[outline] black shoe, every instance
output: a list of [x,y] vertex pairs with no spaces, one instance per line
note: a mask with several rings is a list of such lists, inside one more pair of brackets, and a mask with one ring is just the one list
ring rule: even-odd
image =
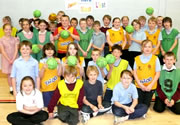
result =
[[10,94],[13,95],[13,91],[10,91]]

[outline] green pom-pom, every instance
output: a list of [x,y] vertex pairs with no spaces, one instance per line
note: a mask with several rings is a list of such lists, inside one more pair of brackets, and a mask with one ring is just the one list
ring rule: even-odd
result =
[[68,31],[64,30],[61,32],[61,37],[64,39],[68,38],[69,36],[70,35]]
[[77,64],[77,60],[76,56],[68,56],[67,61],[68,66],[75,66]]
[[107,55],[106,56],[106,60],[108,64],[113,64],[116,60],[115,56],[111,55],[113,54],[109,54]]
[[127,31],[125,32],[132,33],[134,32],[134,27],[132,25],[127,25],[129,26],[126,26],[125,30]]
[[41,16],[41,12],[38,10],[36,10],[33,12],[33,16],[37,18],[39,18]]
[[46,63],[47,63],[48,67],[48,69],[51,69],[52,70],[57,68],[58,64],[58,63],[55,58],[49,58]]
[[148,7],[146,10],[146,14],[150,16],[153,14],[154,10],[152,7]]
[[106,59],[104,57],[100,57],[96,60],[96,65],[97,63],[98,67],[102,68],[106,67],[107,63]]
[[33,44],[32,47],[32,52],[35,53],[39,53],[40,51],[40,49],[37,44]]

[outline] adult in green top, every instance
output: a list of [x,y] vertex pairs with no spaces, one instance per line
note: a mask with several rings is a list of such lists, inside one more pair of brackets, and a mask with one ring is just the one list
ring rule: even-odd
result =
[[[22,22],[22,28],[23,30],[17,34],[17,38],[18,37],[20,42],[24,41],[25,40],[26,40],[32,43],[32,44],[36,44],[36,35],[34,35],[34,33],[30,31],[30,21],[28,19],[24,19]],[[31,53],[32,57],[36,59],[37,57],[36,58],[37,55],[33,53],[32,54]]]
[[161,49],[161,54],[164,56],[165,53],[171,51],[169,52],[173,52],[177,58],[178,44],[178,35],[179,33],[177,29],[172,28],[172,19],[170,17],[166,17],[163,19],[163,23],[164,29],[162,30],[162,34]]

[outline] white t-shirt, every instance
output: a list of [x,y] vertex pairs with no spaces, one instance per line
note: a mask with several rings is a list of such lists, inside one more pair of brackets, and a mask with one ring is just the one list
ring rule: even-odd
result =
[[30,95],[26,95],[23,91],[22,93],[20,92],[19,91],[16,97],[16,107],[18,111],[23,110],[23,106],[29,106],[27,107],[37,106],[38,108],[42,108],[44,107],[42,93],[38,90],[36,89],[32,91]]

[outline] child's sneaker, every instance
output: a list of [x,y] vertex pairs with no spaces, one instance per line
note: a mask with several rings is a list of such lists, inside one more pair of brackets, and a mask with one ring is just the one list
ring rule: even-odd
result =
[[117,124],[125,121],[128,120],[129,116],[129,115],[121,117],[115,116],[114,123],[115,124]]
[[53,114],[54,118],[58,118],[58,112],[54,112]]
[[81,111],[82,118],[82,122],[85,123],[90,119],[90,114],[89,113],[85,113]]
[[145,119],[147,117],[145,113],[142,117],[143,118]]

